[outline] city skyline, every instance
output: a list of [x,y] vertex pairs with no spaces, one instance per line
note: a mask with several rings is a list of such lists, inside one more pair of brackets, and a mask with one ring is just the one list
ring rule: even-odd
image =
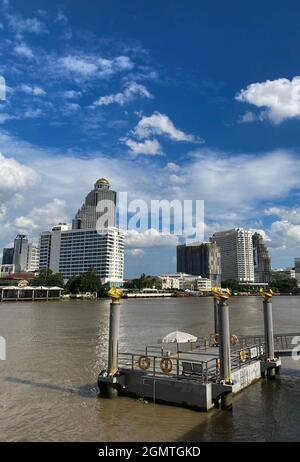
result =
[[[154,37],[151,19],[157,10],[157,3],[133,2],[126,8],[118,1],[118,10],[107,5],[92,4],[82,20],[82,6],[77,2],[64,2],[63,9],[58,2],[28,1],[25,8],[22,1],[1,2],[0,36],[2,43],[0,74],[6,81],[6,100],[0,101],[0,211],[1,225],[0,248],[9,247],[17,234],[25,234],[37,240],[39,233],[61,221],[70,223],[90,186],[99,177],[108,178],[114,190],[127,192],[131,199],[197,199],[205,201],[205,239],[216,231],[240,227],[263,232],[275,267],[289,267],[300,253],[299,176],[300,172],[298,128],[300,121],[298,63],[287,51],[297,45],[299,34],[296,19],[279,4],[272,11],[259,3],[260,18],[255,13],[256,7],[247,13],[247,27],[240,8],[230,2],[215,15],[207,2],[203,7],[192,1],[188,10],[179,5],[174,12],[169,1],[160,6],[159,24],[161,32],[159,40]],[[147,268],[149,273],[174,272],[177,239],[129,232],[126,238],[126,276],[135,276]],[[289,32],[278,24],[286,24],[288,18]]]

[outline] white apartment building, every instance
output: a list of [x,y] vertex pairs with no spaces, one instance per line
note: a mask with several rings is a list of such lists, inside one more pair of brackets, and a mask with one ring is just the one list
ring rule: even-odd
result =
[[173,289],[177,290],[184,289],[182,290],[208,291],[212,289],[212,284],[211,280],[207,278],[203,278],[197,275],[191,275],[184,273],[177,273],[173,274],[164,274],[158,277],[162,285],[163,290]]
[[241,228],[236,228],[228,230],[214,233],[211,239],[211,241],[216,243],[220,249],[221,253],[221,263],[222,281],[230,279],[234,279],[241,283],[254,283],[254,264],[253,253],[252,232]]
[[74,275],[79,275],[94,268],[102,283],[108,283],[115,286],[122,285],[124,273],[124,233],[117,228],[110,227],[103,231],[99,234],[96,229],[66,229],[66,225],[58,225],[53,228],[51,232],[45,232],[40,235],[40,269],[48,268],[55,272],[63,273],[64,280]]
[[39,265],[40,249],[39,245],[33,243],[29,243],[28,245],[27,256],[27,264],[26,271],[33,272],[38,271],[39,269]]

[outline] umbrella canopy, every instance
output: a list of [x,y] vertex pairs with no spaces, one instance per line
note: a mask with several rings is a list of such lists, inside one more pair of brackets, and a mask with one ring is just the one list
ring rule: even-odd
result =
[[167,335],[162,339],[162,343],[182,343],[195,342],[197,341],[197,337],[185,332],[178,331],[174,331]]

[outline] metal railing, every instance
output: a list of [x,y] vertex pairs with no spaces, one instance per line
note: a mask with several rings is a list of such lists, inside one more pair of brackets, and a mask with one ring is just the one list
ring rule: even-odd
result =
[[[292,342],[293,339],[298,336],[300,337],[300,333],[286,333],[282,334],[274,334],[274,345],[275,351],[288,351],[293,349],[295,345]],[[238,345],[245,348],[254,343],[261,343],[263,346],[265,342],[264,336],[238,336]]]
[[[119,353],[119,369],[124,369],[139,370],[149,377],[169,377],[180,380],[181,379],[185,379],[197,381],[201,383],[206,383],[212,381],[217,381],[219,375],[218,362],[218,358],[211,358],[207,360],[201,360],[194,358],[176,355],[163,356],[150,354],[146,355],[135,353]],[[140,358],[147,358],[147,367],[145,368]],[[186,366],[191,364],[191,367]]]

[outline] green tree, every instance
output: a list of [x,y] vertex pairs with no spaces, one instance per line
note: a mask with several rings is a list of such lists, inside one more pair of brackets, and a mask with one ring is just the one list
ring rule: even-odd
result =
[[155,277],[153,277],[144,273],[143,272],[139,278],[132,279],[124,284],[124,288],[141,290],[145,288],[150,288],[154,287],[156,288],[160,288],[160,284]]
[[32,286],[44,286],[48,287],[55,286],[64,287],[63,275],[60,273],[55,273],[50,269],[42,269],[39,274],[31,283]]
[[66,292],[74,294],[76,294],[80,292],[81,282],[81,276],[79,276],[73,275],[75,276],[70,277],[66,284]]
[[297,280],[293,278],[290,279],[284,278],[280,279],[276,279],[271,282],[270,285],[273,290],[277,292],[284,293],[299,293],[299,289],[298,287]]
[[98,296],[105,296],[107,290],[106,286],[101,284],[100,278],[96,274],[95,270],[90,270],[78,276],[74,275],[68,281],[66,285],[66,291],[73,294],[90,292],[93,293],[97,292]]
[[86,272],[81,275],[81,282],[80,286],[81,292],[92,292],[90,293],[97,292],[97,293],[101,290],[102,286],[100,279],[94,270],[89,270],[91,271]]
[[229,280],[222,281],[221,285],[223,289],[224,288],[228,288],[232,290],[233,291],[238,291],[239,289],[239,284],[237,280],[233,279],[227,279]]

